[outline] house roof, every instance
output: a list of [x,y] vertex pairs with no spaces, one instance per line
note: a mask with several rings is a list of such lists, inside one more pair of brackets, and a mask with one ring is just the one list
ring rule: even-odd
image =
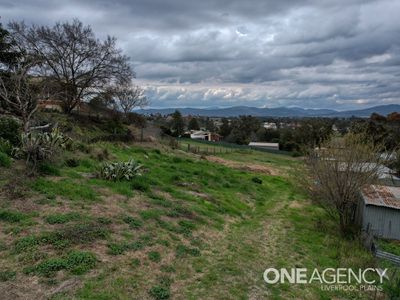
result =
[[400,209],[400,187],[389,186],[375,185],[371,185],[366,187],[362,191],[362,196],[366,205],[370,205],[386,207],[397,209]]
[[207,131],[194,131],[190,134],[193,135],[207,135],[210,133]]
[[249,145],[250,146],[266,147],[279,147],[279,143],[271,143],[255,142],[250,142]]

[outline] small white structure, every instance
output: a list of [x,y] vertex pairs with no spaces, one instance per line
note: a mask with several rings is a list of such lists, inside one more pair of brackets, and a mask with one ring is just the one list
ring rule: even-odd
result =
[[210,141],[219,141],[221,138],[222,137],[218,134],[207,131],[199,130],[201,131],[191,131],[190,136],[191,139],[203,140]]
[[279,143],[274,143],[256,142],[251,142],[250,141],[249,146],[264,149],[279,150]]
[[206,140],[206,136],[207,138],[209,134],[209,132],[201,130],[199,131],[194,131],[190,133],[190,137],[191,139]]
[[272,122],[264,122],[263,127],[266,129],[271,129],[276,130],[277,128],[277,124]]

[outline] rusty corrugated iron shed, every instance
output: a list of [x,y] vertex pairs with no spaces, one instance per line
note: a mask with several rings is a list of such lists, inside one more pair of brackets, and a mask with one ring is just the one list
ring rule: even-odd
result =
[[364,188],[362,192],[362,195],[366,205],[371,205],[387,207],[396,209],[400,209],[400,187],[389,186],[375,185],[371,185]]

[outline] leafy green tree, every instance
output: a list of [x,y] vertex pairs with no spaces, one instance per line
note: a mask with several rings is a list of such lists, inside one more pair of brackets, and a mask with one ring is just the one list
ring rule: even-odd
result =
[[322,143],[330,137],[333,131],[332,129],[333,123],[332,119],[313,118],[311,119],[307,119],[301,122],[301,125],[296,132],[298,135],[298,142],[304,145],[312,147],[320,147]]
[[260,127],[260,122],[257,118],[250,116],[240,116],[239,119],[234,122],[233,123],[233,128],[230,134],[227,139],[229,140],[227,141],[233,142],[239,144],[248,144],[251,140],[254,135],[254,134]]
[[176,110],[173,114],[172,117],[171,130],[174,136],[181,136],[184,132],[185,126],[184,121],[180,112],[181,111]]
[[224,118],[222,120],[222,124],[219,130],[219,134],[225,138],[230,134],[232,129],[229,123],[228,119]]
[[200,128],[200,127],[196,118],[192,117],[194,118],[191,118],[188,125],[188,129],[191,130],[199,130]]
[[215,131],[215,127],[213,122],[214,121],[210,120],[211,119],[207,117],[206,120],[205,124],[206,130],[211,131],[209,132],[213,132]]

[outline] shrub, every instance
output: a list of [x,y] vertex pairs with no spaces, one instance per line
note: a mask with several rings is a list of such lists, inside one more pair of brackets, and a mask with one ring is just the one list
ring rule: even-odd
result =
[[38,238],[34,236],[26,236],[28,237],[24,237],[16,241],[14,245],[14,250],[16,253],[20,253],[36,247],[40,242]]
[[19,136],[20,138],[20,131],[21,127],[19,123],[16,119],[2,116],[1,118],[0,116],[0,138],[7,140],[13,145],[16,146],[18,145],[20,141]]
[[95,267],[97,260],[96,256],[93,253],[80,251],[71,251],[66,258],[66,269],[67,269],[72,273],[78,275],[86,273],[86,272]]
[[0,152],[6,153],[7,155],[11,156],[13,151],[13,147],[11,143],[7,140],[3,138],[0,137]]
[[4,210],[0,210],[0,221],[6,221],[12,223],[17,223],[26,219],[30,217],[29,216],[25,214],[15,211]]
[[168,299],[170,298],[170,291],[169,287],[157,285],[155,285],[149,290],[149,294],[155,299],[159,300]]
[[17,149],[17,155],[25,157],[28,163],[32,168],[32,170],[36,170],[38,163],[45,161],[50,161],[63,149],[70,143],[70,139],[61,134],[57,128],[55,128],[49,133],[32,133],[22,134],[21,139],[21,147]]
[[255,183],[260,184],[262,184],[262,180],[261,179],[257,177],[253,177],[251,180]]
[[98,173],[98,177],[108,180],[117,181],[125,179],[125,180],[129,180],[136,176],[141,176],[140,170],[141,171],[142,166],[133,160],[131,160],[127,162],[108,162],[103,164],[100,169]]
[[4,167],[9,168],[11,165],[11,160],[10,158],[6,153],[0,152],[0,167]]
[[78,167],[80,163],[80,161],[78,159],[74,158],[70,158],[65,161],[66,166],[73,168]]
[[43,276],[49,277],[54,275],[57,271],[64,270],[69,270],[73,274],[79,275],[85,273],[91,269],[95,267],[97,260],[95,255],[89,252],[75,251],[71,251],[66,257],[62,258],[53,258],[45,260],[37,265],[37,266],[29,269],[28,273],[32,272],[37,274]]
[[66,268],[66,262],[64,259],[56,258],[51,258],[53,259],[48,259],[38,264],[35,269],[35,274],[36,272],[39,276],[40,275],[48,277],[53,276],[56,272]]

